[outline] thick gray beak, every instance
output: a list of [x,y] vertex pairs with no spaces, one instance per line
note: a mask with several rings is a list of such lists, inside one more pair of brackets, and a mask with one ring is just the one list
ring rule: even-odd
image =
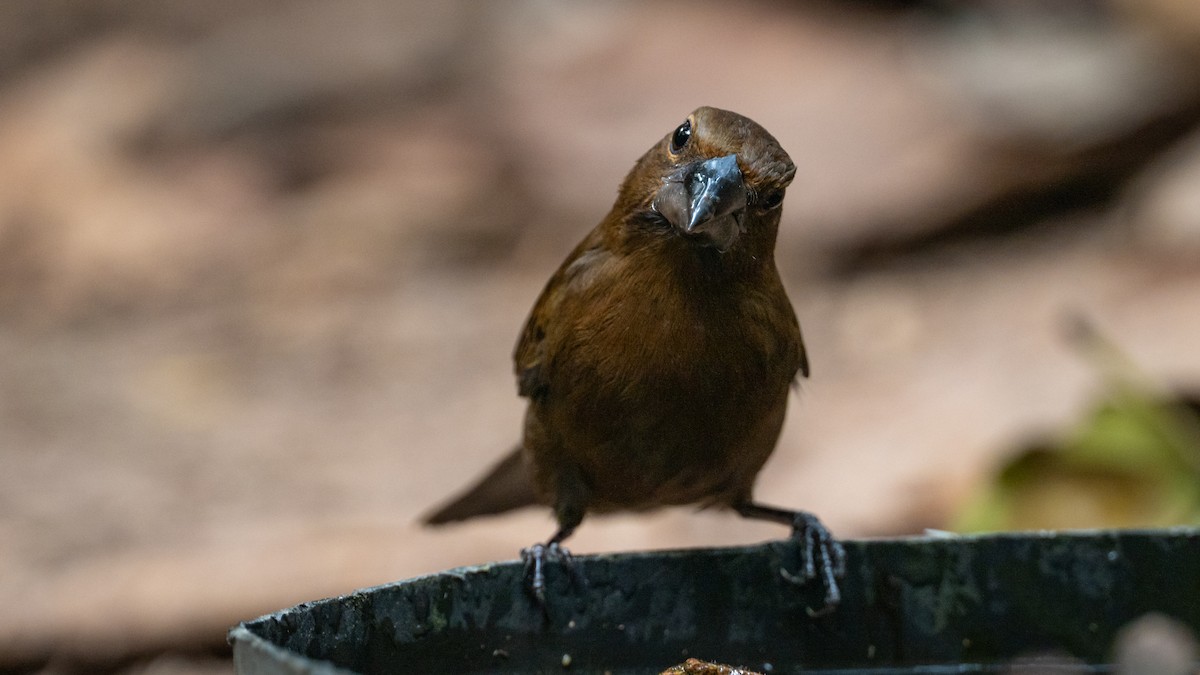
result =
[[728,250],[741,232],[744,210],[747,204],[747,195],[742,174],[738,166],[735,153],[685,165],[665,179],[663,186],[654,200],[653,207],[681,233],[690,237],[696,237],[722,251]]

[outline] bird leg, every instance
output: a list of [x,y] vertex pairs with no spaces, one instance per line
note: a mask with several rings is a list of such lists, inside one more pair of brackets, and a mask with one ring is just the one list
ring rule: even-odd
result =
[[846,574],[846,556],[844,548],[815,516],[807,512],[787,510],[746,501],[733,506],[739,515],[747,518],[765,520],[789,525],[793,528],[792,537],[801,540],[803,561],[799,575],[781,570],[783,577],[792,583],[803,584],[820,576],[826,589],[824,606],[818,610],[808,610],[811,616],[819,616],[829,613],[840,603],[841,595],[837,580]]
[[574,531],[574,527],[559,529],[552,538],[544,544],[538,543],[521,550],[520,555],[524,565],[524,586],[539,606],[544,607],[546,582],[544,569],[546,561],[555,561],[562,565],[571,575],[572,581],[582,584],[583,580],[575,566],[573,557],[567,548],[560,544]]

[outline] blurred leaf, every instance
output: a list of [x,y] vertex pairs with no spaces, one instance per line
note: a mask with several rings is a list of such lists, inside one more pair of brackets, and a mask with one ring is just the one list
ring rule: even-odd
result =
[[998,469],[986,485],[956,516],[950,527],[958,531],[980,531],[1119,527],[1150,527],[1180,524],[1200,524],[1200,399],[1149,394],[1151,389],[1124,355],[1090,326],[1081,322],[1072,336],[1104,373],[1108,392],[1105,400],[1077,427],[1056,443],[1034,443]]
[[1192,458],[1200,455],[1200,443],[1179,448],[1169,427],[1176,427],[1176,416],[1196,414],[1174,402],[1158,403],[1148,399],[1133,399],[1099,406],[1084,423],[1059,445],[1034,444],[999,469],[986,487],[958,515],[952,526],[957,531],[976,531],[1110,527],[1147,527],[1200,522],[1200,475]]

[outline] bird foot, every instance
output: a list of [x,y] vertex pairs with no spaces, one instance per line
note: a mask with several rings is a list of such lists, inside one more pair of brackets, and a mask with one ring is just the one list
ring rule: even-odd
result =
[[556,562],[565,568],[570,575],[573,582],[583,585],[584,581],[582,576],[576,567],[574,558],[568,549],[555,542],[544,544],[539,543],[521,550],[520,556],[524,564],[524,586],[539,606],[544,607],[546,582],[545,573],[545,565],[547,561]]
[[824,525],[812,514],[804,512],[795,512],[793,523],[793,538],[801,540],[803,561],[799,573],[791,573],[784,569],[779,572],[787,580],[798,585],[804,584],[820,576],[826,591],[823,607],[817,610],[808,609],[808,615],[815,617],[826,615],[840,603],[841,595],[837,579],[844,577],[846,569],[846,556],[844,547],[835,539]]

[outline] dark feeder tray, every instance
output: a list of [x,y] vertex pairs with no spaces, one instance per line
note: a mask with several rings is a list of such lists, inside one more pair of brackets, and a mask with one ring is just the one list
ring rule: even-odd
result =
[[1149,611],[1167,614],[1196,631],[1200,626],[1200,529],[1174,529],[1155,531],[1031,533],[845,542],[849,559],[841,607],[827,616],[813,619],[805,608],[821,606],[820,584],[794,585],[780,572],[797,570],[799,549],[791,540],[746,547],[576,557],[585,585],[576,584],[565,569],[549,564],[546,612],[539,609],[521,589],[523,566],[516,561],[458,569],[356,592],[343,597],[308,603],[239,625],[230,632],[237,671],[243,675],[379,673],[657,673],[690,657],[775,673],[944,673],[1005,672],[1013,658],[1050,652],[1081,658],[1092,672],[1112,672],[1107,663],[1116,630]]

